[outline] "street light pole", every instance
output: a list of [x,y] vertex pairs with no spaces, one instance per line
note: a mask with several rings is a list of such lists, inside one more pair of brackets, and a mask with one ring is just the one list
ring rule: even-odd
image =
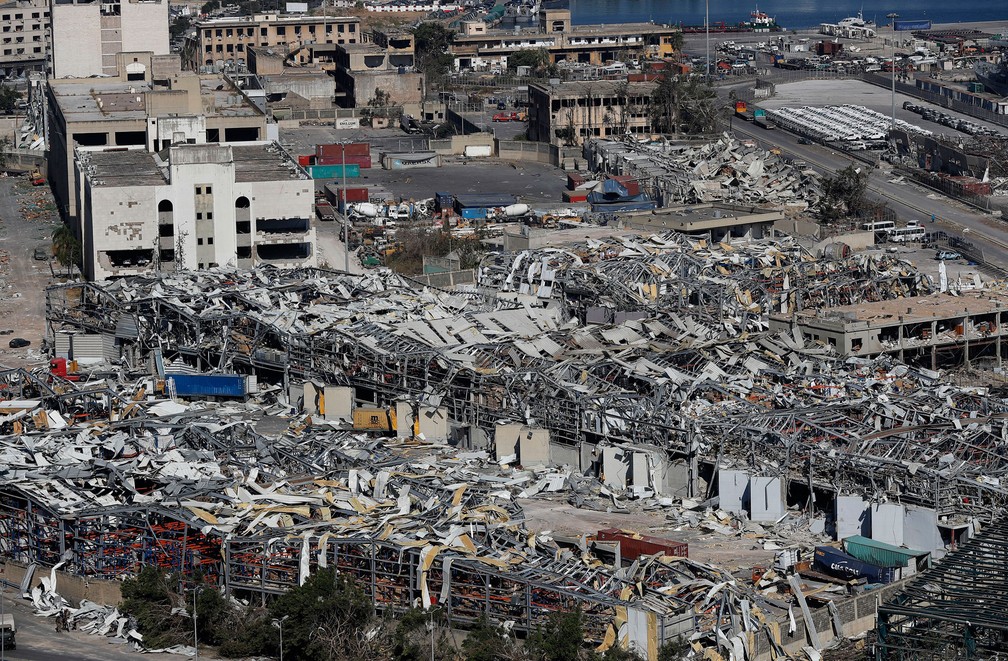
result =
[[709,0],[706,0],[705,5],[705,40],[706,44],[705,48],[706,56],[706,81],[709,85],[710,79],[710,49],[709,26]]
[[899,16],[897,13],[893,12],[886,16],[891,19],[892,33],[893,33],[891,45],[892,58],[891,67],[892,80],[891,85],[891,130],[895,130],[896,126],[895,121],[895,91],[896,71],[895,48],[895,34],[896,30],[895,23]]
[[347,143],[345,140],[341,145],[342,165],[343,193],[343,213],[344,245],[344,271],[349,274],[349,267],[350,235],[348,215],[348,198],[345,150]]
[[197,621],[197,611],[196,607],[197,603],[197,590],[194,586],[193,593],[193,621],[194,643],[194,659],[198,661],[198,644]]
[[[279,627],[279,640],[280,644],[279,653],[279,661],[283,661],[284,652],[283,649],[283,622],[290,617],[286,615],[281,618],[272,620],[273,625]],[[318,630],[323,630],[325,629],[319,626]]]

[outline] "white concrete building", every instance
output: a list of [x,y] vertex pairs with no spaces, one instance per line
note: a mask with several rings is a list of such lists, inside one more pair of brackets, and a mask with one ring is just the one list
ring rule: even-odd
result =
[[156,154],[137,149],[76,148],[77,204],[80,211],[85,276],[93,281],[159,270],[193,270],[224,266],[251,268],[269,264],[281,267],[317,266],[316,235],[313,225],[314,182],[275,142],[239,144],[178,144]]
[[49,50],[49,0],[8,0],[0,4],[0,59],[0,77],[5,79],[21,77],[33,71],[46,72]]
[[108,2],[92,0],[52,0],[51,10],[52,32],[52,78],[86,77],[98,74],[117,75],[116,54],[122,52],[149,51],[156,55],[169,54],[168,0],[112,0]]

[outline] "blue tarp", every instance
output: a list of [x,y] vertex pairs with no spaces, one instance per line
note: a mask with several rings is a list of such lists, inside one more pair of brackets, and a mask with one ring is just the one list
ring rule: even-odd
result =
[[591,206],[593,212],[607,212],[648,210],[657,208],[657,204],[645,194],[631,196],[625,186],[613,179],[607,179],[602,182],[600,186],[587,195],[587,201]]

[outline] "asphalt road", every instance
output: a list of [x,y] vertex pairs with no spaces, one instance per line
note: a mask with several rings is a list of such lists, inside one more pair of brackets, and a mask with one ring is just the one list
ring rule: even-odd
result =
[[817,144],[807,145],[799,144],[797,136],[780,129],[769,131],[742,120],[732,120],[732,130],[738,137],[751,139],[765,147],[778,146],[784,155],[804,161],[816,171],[830,173],[852,164],[869,171],[869,192],[874,198],[887,202],[901,220],[917,219],[929,227],[932,213],[937,217],[936,229],[962,233],[963,237],[983,247],[985,260],[1001,268],[1008,268],[1008,224],[972,208],[909,181],[893,183],[894,175],[886,168],[873,168],[847,154]]
[[[17,630],[16,636],[17,650],[3,650],[3,661],[178,661],[185,658],[177,655],[161,654],[141,654],[132,650],[124,641],[85,633],[81,631],[55,632],[53,619],[34,616],[27,601],[17,598],[15,589],[8,588],[2,593],[4,613],[14,613]],[[199,657],[205,657],[202,649]]]

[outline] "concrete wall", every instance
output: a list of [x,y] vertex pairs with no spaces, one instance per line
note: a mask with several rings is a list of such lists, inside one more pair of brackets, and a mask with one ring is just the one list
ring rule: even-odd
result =
[[[115,581],[92,579],[77,576],[58,570],[56,574],[56,591],[75,606],[85,599],[100,604],[115,606],[122,601],[121,582]],[[26,565],[15,561],[7,560],[2,563],[4,577],[7,582],[14,585],[19,585],[23,580],[26,570]],[[41,585],[41,577],[50,575],[51,569],[44,567],[36,567],[29,589]]]
[[545,143],[495,139],[497,155],[503,160],[520,161],[530,161],[551,164],[557,164],[557,151],[556,147]]
[[[850,638],[875,628],[878,604],[887,600],[904,587],[905,582],[901,581],[866,593],[838,604],[843,636]],[[788,633],[789,626],[786,618],[778,622],[781,634],[781,644],[786,652],[797,656],[802,654],[800,649],[808,645],[808,628],[804,618],[795,606],[796,631],[792,634]],[[823,607],[812,611],[812,621],[822,645],[826,646],[837,638],[831,614],[827,608]],[[771,661],[775,658],[765,634],[761,633],[754,636],[755,644],[747,657],[753,661]]]
[[53,77],[86,77],[90,75],[102,73],[102,52],[99,4],[75,5],[54,3],[51,8],[53,56]]
[[122,39],[119,51],[127,52],[140,51],[151,51],[156,55],[169,54],[168,11],[168,0],[145,0],[141,3],[134,0],[122,0],[121,5],[121,27]]

